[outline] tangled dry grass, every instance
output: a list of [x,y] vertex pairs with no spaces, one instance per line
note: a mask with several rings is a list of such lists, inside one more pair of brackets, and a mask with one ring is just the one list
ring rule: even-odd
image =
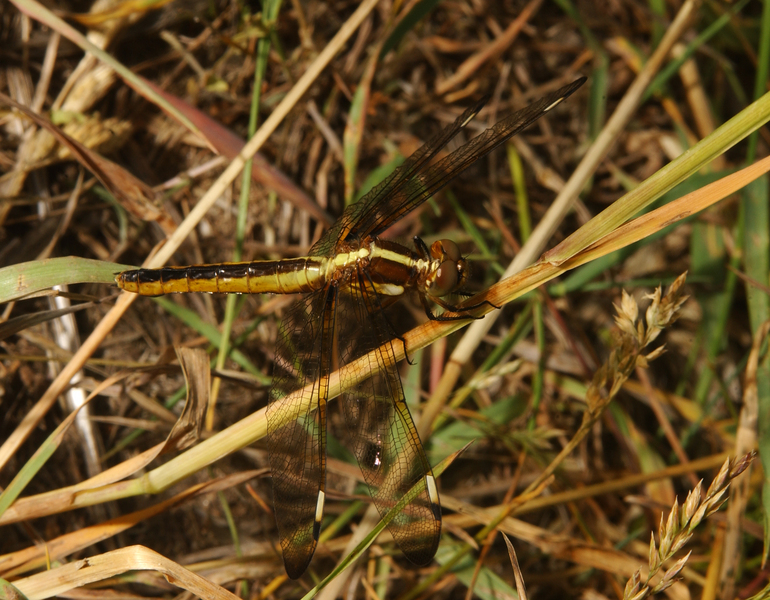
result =
[[[2,305],[0,372],[0,594],[32,598],[101,596],[174,597],[181,587],[199,597],[292,598],[305,594],[372,598],[511,597],[518,592],[501,532],[512,538],[524,583],[531,597],[766,597],[767,479],[750,461],[768,457],[770,366],[767,350],[770,268],[767,154],[769,22],[761,3],[505,1],[321,2],[97,2],[45,7],[34,0],[13,0],[0,5],[0,301]],[[330,442],[327,517],[312,567],[297,583],[286,579],[276,539],[263,419],[279,321],[291,298],[183,294],[149,300],[117,294],[114,273],[141,264],[187,264],[302,256],[341,211],[484,93],[492,98],[460,143],[530,101],[583,75],[590,79],[583,89],[501,150],[473,166],[430,202],[395,224],[388,238],[455,239],[474,267],[470,287],[500,309],[475,324],[425,323],[419,304],[408,299],[397,323],[411,359],[400,368],[405,392],[439,482],[443,514],[443,538],[434,562],[419,569],[404,559],[386,531],[375,538],[359,470],[344,450]]]

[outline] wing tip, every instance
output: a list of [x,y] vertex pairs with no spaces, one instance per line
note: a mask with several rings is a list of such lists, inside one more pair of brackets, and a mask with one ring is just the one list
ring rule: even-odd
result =
[[293,580],[297,580],[305,573],[314,554],[317,544],[317,539],[314,539],[308,548],[298,548],[284,545],[282,539],[283,560],[286,573]]
[[284,557],[284,565],[287,575],[293,580],[297,580],[303,575],[307,568],[312,557],[312,554],[311,557],[301,564],[293,564],[288,561]]
[[568,84],[555,93],[560,94],[560,100],[563,100],[567,98],[584,84],[587,80],[587,76],[582,76],[577,79],[572,82],[573,83]]
[[325,493],[322,488],[318,493],[311,534],[309,538],[307,526],[295,531],[293,535],[288,537],[281,537],[281,545],[284,565],[287,575],[294,580],[299,579],[307,569],[315,552],[319,538],[325,501]]

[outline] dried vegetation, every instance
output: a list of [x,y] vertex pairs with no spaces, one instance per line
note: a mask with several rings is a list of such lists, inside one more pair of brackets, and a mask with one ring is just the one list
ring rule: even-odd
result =
[[[287,298],[180,295],[152,300],[119,295],[109,281],[121,265],[197,263],[300,256],[344,207],[484,93],[492,97],[467,136],[583,74],[589,84],[509,145],[469,169],[431,202],[399,221],[389,237],[454,238],[473,263],[472,286],[500,307],[490,328],[424,325],[420,304],[408,299],[402,328],[411,360],[400,372],[432,464],[464,449],[438,478],[445,524],[436,561],[423,569],[407,563],[386,532],[320,594],[375,598],[510,598],[516,589],[503,531],[515,546],[530,597],[640,598],[661,592],[678,599],[751,597],[765,588],[763,478],[750,459],[770,455],[760,432],[770,431],[770,367],[766,345],[770,251],[767,168],[767,101],[693,152],[682,155],[766,91],[770,26],[761,3],[508,1],[364,2],[293,0],[278,8],[253,2],[103,2],[60,5],[55,15],[33,0],[11,0],[0,5],[0,254],[0,344],[0,576],[30,598],[113,594],[172,598],[180,586],[201,597],[296,598],[310,589],[348,553],[352,537],[372,530],[358,469],[332,445],[325,531],[309,572],[297,583],[286,578],[277,545],[263,424],[278,321],[288,305]],[[251,106],[271,135],[259,138],[249,181],[234,160],[249,134]],[[748,164],[757,172],[723,178]],[[630,217],[659,206],[644,220]]]

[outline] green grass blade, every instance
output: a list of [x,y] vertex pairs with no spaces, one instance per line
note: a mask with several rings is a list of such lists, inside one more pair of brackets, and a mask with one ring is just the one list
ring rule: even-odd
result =
[[[152,299],[168,312],[197,332],[207,338],[211,344],[218,348],[222,345],[222,334],[215,325],[202,321],[198,315],[193,311],[178,305],[165,297],[157,297]],[[271,379],[263,374],[244,354],[237,350],[232,350],[230,356],[233,360],[247,372],[259,380],[261,383],[266,385],[270,383]]]
[[413,6],[410,12],[401,19],[385,42],[379,54],[379,58],[381,59],[400,42],[404,35],[414,28],[418,22],[439,4],[440,0],[421,0]]
[[739,113],[697,144],[657,172],[602,212],[557,246],[544,255],[545,260],[553,264],[560,264],[591,244],[602,238],[627,221],[663,194],[671,189],[753,132],[770,120],[770,92]]
[[[747,275],[755,281],[767,284],[770,279],[770,210],[768,203],[770,189],[769,178],[765,176],[753,182],[744,190],[742,203],[745,219],[745,266]],[[764,357],[757,366],[756,381],[758,408],[757,436],[760,456],[764,465],[770,464],[770,353],[766,352]],[[759,96],[766,90],[770,68],[770,3],[763,2],[754,95]],[[755,336],[770,316],[770,300],[767,293],[750,284],[746,288],[751,329]],[[763,561],[767,560],[770,550],[770,471],[765,467],[762,494],[764,529]],[[753,162],[760,136],[756,133],[749,137],[748,160]]]
[[131,266],[77,257],[60,257],[11,265],[0,269],[0,303],[16,300],[50,289],[56,285],[65,285],[81,283],[101,283],[114,284],[115,276],[119,272],[136,268]]

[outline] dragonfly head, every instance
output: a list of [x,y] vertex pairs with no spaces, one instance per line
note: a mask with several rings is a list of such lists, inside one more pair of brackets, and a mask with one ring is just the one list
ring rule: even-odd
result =
[[467,275],[467,264],[458,247],[452,240],[442,239],[433,243],[430,248],[431,258],[439,265],[432,273],[427,282],[427,293],[434,297],[442,297],[454,292],[461,288],[465,282]]

